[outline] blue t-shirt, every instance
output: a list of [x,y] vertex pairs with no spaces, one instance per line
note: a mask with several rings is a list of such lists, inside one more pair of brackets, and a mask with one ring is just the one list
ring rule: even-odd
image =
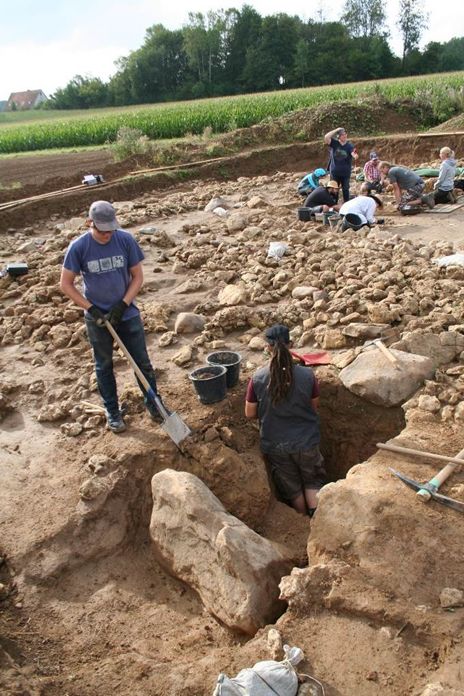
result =
[[[70,244],[64,258],[64,268],[82,276],[84,287],[84,297],[106,313],[113,305],[122,300],[131,281],[131,276],[129,269],[144,260],[144,255],[140,247],[130,233],[118,229],[112,235],[109,242],[105,244],[98,243],[89,231],[84,234]],[[140,313],[136,305],[132,302],[124,314],[123,320],[129,320]]]
[[352,143],[348,141],[343,145],[336,139],[332,138],[329,147],[330,156],[329,165],[329,171],[332,176],[339,176],[341,177],[350,176],[352,163],[352,153],[355,148]]

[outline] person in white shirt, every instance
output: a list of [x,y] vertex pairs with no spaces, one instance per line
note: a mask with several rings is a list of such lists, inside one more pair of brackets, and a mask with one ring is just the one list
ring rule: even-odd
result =
[[344,203],[341,207],[339,212],[343,219],[342,230],[351,229],[357,230],[366,225],[372,225],[377,223],[375,215],[377,207],[382,207],[383,204],[380,198],[370,193],[366,184],[361,187],[360,195]]

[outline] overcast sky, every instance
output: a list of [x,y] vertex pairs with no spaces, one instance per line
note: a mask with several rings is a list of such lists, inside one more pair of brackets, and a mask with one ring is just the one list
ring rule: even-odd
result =
[[[11,92],[32,89],[41,89],[48,95],[66,84],[76,74],[97,76],[106,81],[115,71],[114,61],[139,47],[143,43],[146,27],[159,23],[170,29],[179,28],[188,21],[188,11],[205,12],[209,10],[242,6],[243,2],[216,0],[180,0],[162,3],[155,0],[16,0],[0,0],[0,99],[7,99]],[[423,37],[421,45],[433,40],[446,41],[454,36],[464,36],[464,0],[424,0],[424,6],[429,15],[428,28]],[[318,8],[322,9],[325,20],[338,20],[342,11],[344,0],[318,1],[288,0],[284,3],[273,0],[248,0],[250,4],[263,16],[284,11],[288,14],[297,15],[304,20],[315,18]],[[395,23],[399,0],[389,0],[388,5],[388,18],[391,31],[391,47],[399,54],[401,45]]]

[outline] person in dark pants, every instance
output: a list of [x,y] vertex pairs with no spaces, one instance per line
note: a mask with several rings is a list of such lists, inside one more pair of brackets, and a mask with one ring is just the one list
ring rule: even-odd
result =
[[334,181],[330,181],[324,186],[319,186],[307,196],[303,207],[311,208],[315,212],[327,212],[331,209],[334,210],[338,210],[340,206],[337,204],[338,196],[338,184]]
[[265,335],[271,354],[270,364],[256,371],[249,382],[246,395],[245,414],[247,418],[258,418],[260,423],[260,446],[279,497],[289,503],[298,513],[313,515],[317,506],[317,493],[326,481],[324,462],[319,449],[320,435],[318,412],[319,388],[314,373],[310,368],[295,364],[289,349],[290,345],[289,329],[283,325],[277,324],[266,330]]
[[329,170],[331,178],[339,184],[342,189],[344,202],[348,201],[350,197],[350,179],[352,167],[352,162],[358,160],[358,155],[355,147],[352,143],[348,141],[348,137],[344,128],[337,128],[327,133],[324,137],[324,141],[329,147]]
[[[131,234],[120,229],[113,206],[107,201],[96,201],[90,206],[88,222],[89,230],[71,243],[66,251],[60,281],[61,290],[77,305],[85,310],[85,319],[89,341],[92,346],[98,387],[106,410],[108,428],[115,433],[123,432],[126,428],[119,406],[116,382],[113,369],[113,339],[104,324],[107,319],[113,326],[156,394],[157,390],[155,374],[147,352],[143,326],[138,309],[134,301],[143,283],[142,261],[144,257],[143,252]],[[147,400],[145,391],[139,381],[140,386],[145,398],[145,405],[154,419],[160,421],[161,417],[155,405]],[[78,274],[83,277],[83,295],[74,283]]]
[[438,178],[434,185],[434,195],[435,203],[456,203],[456,198],[454,194],[454,181],[456,173],[456,161],[454,157],[454,152],[448,147],[444,147],[440,149],[439,155],[441,160],[441,164]]

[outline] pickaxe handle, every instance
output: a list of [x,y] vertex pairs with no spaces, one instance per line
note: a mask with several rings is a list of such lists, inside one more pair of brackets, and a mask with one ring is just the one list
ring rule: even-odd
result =
[[373,343],[387,358],[393,365],[397,366],[398,362],[397,358],[396,357],[383,343],[380,339],[374,339]]
[[[458,465],[458,463],[449,463],[444,467],[431,479],[415,494],[424,502],[428,501],[432,498],[430,491],[437,492],[440,487],[444,482],[454,471]],[[456,455],[455,459],[464,460],[464,448]]]

